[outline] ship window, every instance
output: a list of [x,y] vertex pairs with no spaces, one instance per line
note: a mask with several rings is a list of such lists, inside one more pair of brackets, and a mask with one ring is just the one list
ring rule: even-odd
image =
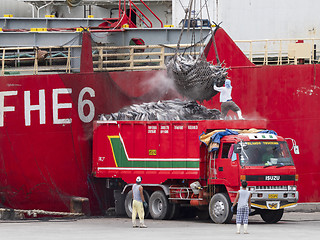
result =
[[222,153],[221,158],[230,158],[229,155],[229,151],[232,143],[223,143],[222,148]]

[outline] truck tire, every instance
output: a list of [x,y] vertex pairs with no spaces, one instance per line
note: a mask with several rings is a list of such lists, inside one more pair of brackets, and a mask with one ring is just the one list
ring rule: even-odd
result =
[[233,215],[231,211],[231,202],[228,195],[225,193],[216,193],[211,199],[209,205],[209,215],[213,222],[220,224],[225,223],[229,223],[231,220]]
[[[132,201],[133,199],[132,194],[132,190],[130,190],[127,194],[125,200],[125,211],[128,217],[131,218],[132,216]],[[150,197],[148,192],[144,190],[143,192],[145,200],[148,204],[149,200]],[[150,209],[145,209],[145,218],[148,218],[149,214],[150,216],[149,210]]]
[[261,218],[267,223],[271,224],[276,223],[281,220],[281,219],[283,215],[284,211],[283,209],[278,209],[280,210],[262,210],[260,213]]
[[167,198],[163,192],[161,191],[155,191],[151,196],[149,202],[149,211],[152,218],[158,220],[162,220],[166,218],[169,214],[169,203]]
[[125,199],[126,195],[122,194],[121,195],[121,190],[114,190],[115,210],[116,216],[124,216],[126,215],[125,206]]

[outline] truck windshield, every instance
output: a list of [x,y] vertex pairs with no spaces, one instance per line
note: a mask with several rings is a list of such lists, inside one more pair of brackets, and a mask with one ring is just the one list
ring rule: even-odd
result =
[[253,141],[251,142],[244,142],[244,146],[240,155],[240,164],[243,166],[276,166],[280,167],[283,166],[293,166],[294,164],[289,150],[286,142],[271,141],[265,142]]

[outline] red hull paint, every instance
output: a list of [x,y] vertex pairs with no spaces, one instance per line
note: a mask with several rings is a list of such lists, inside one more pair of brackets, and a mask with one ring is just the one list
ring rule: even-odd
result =
[[303,66],[279,66],[255,68],[249,70],[238,68],[233,69],[230,75],[234,82],[234,89],[233,98],[242,108],[244,115],[258,114],[268,120],[268,129],[275,129],[280,135],[295,139],[300,147],[301,154],[293,156],[299,177],[298,187],[301,202],[316,202],[320,201],[320,192],[317,190],[320,183],[320,165],[317,159],[319,154],[320,143],[317,138],[317,134],[320,130],[319,124],[320,120],[319,110],[320,106],[319,96],[320,92],[319,83],[319,77],[315,76],[320,69],[320,65],[305,65]]
[[[22,209],[42,209],[56,211],[70,211],[70,197],[75,196],[88,197],[90,200],[92,213],[100,213],[97,202],[100,197],[99,181],[91,177],[92,145],[92,122],[84,123],[80,120],[78,107],[80,92],[87,87],[94,90],[94,98],[86,92],[82,99],[92,101],[95,107],[94,119],[97,119],[99,114],[116,112],[122,107],[138,102],[156,100],[160,98],[170,99],[179,96],[170,93],[162,94],[147,88],[147,94],[143,95],[143,83],[155,72],[134,72],[129,85],[131,89],[122,89],[115,81],[128,80],[127,74],[116,74],[100,73],[52,75],[1,77],[1,92],[17,92],[12,96],[4,96],[4,107],[15,107],[14,111],[4,112],[4,126],[0,128],[0,143],[1,149],[0,182],[1,202],[4,206]],[[30,91],[30,99],[31,105],[39,105],[39,90],[44,90],[45,106],[45,123],[40,125],[39,110],[31,111],[30,126],[26,126],[24,96],[26,91]],[[73,108],[58,109],[58,119],[72,118],[72,124],[53,124],[53,91],[57,89],[68,89],[72,89],[72,94],[58,94],[58,104],[71,103]],[[88,103],[82,110],[85,116],[89,114],[90,110]],[[114,82],[110,76],[114,75]],[[149,98],[153,95],[154,99]]]
[[[205,55],[207,56],[207,60],[212,62],[214,64],[218,64],[216,63],[220,61],[221,63],[226,65],[227,67],[232,66],[254,66],[240,49],[230,37],[222,28],[218,28],[215,34],[215,44],[211,39],[207,45],[205,49]],[[217,61],[216,57],[218,54],[219,61]]]
[[[39,209],[61,211],[70,211],[70,196],[89,197],[92,212],[98,214],[107,202],[103,196],[104,183],[91,177],[92,145],[92,122],[84,123],[80,120],[78,105],[80,93],[86,88],[94,90],[94,98],[87,91],[82,98],[91,101],[95,104],[94,120],[100,113],[109,113],[118,111],[122,107],[136,102],[151,101],[180,97],[172,89],[161,93],[157,84],[146,85],[157,74],[164,74],[164,71],[89,73],[28,76],[12,76],[0,77],[0,92],[11,91],[12,96],[4,96],[4,106],[15,106],[14,111],[4,111],[4,126],[0,128],[0,181],[1,203],[8,207],[27,209]],[[268,66],[258,67],[243,61],[243,55],[235,45],[223,48],[229,37],[222,31],[218,30],[217,44],[220,60],[225,60],[225,64],[231,67],[230,76],[234,87],[233,98],[242,109],[246,119],[268,119],[268,129],[275,129],[281,136],[294,138],[300,146],[300,155],[293,156],[299,176],[298,189],[300,193],[300,202],[313,202],[320,201],[320,193],[318,189],[320,182],[320,164],[317,158],[320,153],[320,144],[316,134],[320,131],[319,96],[320,92],[318,71],[320,71],[320,65]],[[39,111],[31,111],[31,126],[26,126],[24,93],[30,91],[31,106],[39,104],[39,90],[44,90],[45,100],[45,124],[40,124]],[[71,88],[72,94],[56,94],[58,100],[54,100],[53,93],[54,89],[64,89]],[[72,119],[72,124],[53,124],[54,115],[58,119]],[[217,97],[203,104],[213,108],[220,108]],[[89,104],[85,104],[83,113],[86,117],[90,112]],[[208,60],[214,60],[214,52],[211,48],[208,52]],[[53,113],[53,102],[56,101],[58,116]],[[62,103],[71,103],[73,108],[63,108]]]

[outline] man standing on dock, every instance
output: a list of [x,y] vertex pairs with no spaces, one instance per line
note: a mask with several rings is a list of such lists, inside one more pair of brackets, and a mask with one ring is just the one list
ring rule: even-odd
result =
[[242,184],[242,189],[239,190],[233,204],[231,208],[232,213],[234,208],[236,204],[238,204],[237,208],[236,225],[237,229],[236,233],[240,235],[240,228],[242,223],[244,226],[244,234],[248,234],[247,230],[248,228],[248,217],[250,212],[251,206],[251,194],[247,189],[247,183],[246,181],[242,181],[241,186]]
[[239,121],[240,120],[244,120],[244,118],[242,116],[241,110],[235,102],[233,102],[231,95],[232,90],[231,81],[232,80],[228,79],[225,82],[225,86],[223,87],[218,87],[214,84],[213,88],[215,89],[213,90],[220,92],[221,111],[222,115],[222,119],[225,119],[227,114],[229,110],[231,110],[236,113],[237,113]]
[[144,209],[144,205],[146,205],[146,204],[143,193],[143,188],[141,185],[142,178],[139,175],[136,179],[136,185],[135,183],[132,187],[133,200],[132,205],[132,223],[134,228],[139,226],[137,225],[136,224],[136,218],[137,212],[139,217],[140,223],[140,228],[147,228],[147,227],[144,223],[144,214],[145,216]]

